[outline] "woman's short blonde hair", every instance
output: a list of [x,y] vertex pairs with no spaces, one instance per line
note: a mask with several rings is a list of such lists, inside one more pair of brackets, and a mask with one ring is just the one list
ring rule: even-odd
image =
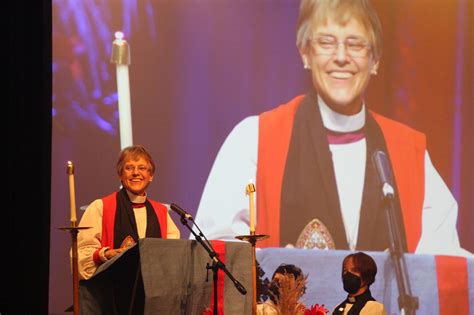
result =
[[369,41],[373,57],[376,61],[380,60],[382,53],[382,30],[380,21],[376,12],[369,0],[301,0],[299,15],[297,23],[297,38],[296,45],[301,52],[306,52],[312,35],[313,29],[309,29],[313,20],[317,21],[316,25],[321,25],[327,23],[328,16],[333,18],[335,22],[344,25],[349,22],[351,18],[354,18],[364,26],[369,35]]
[[142,158],[148,163],[150,168],[149,170],[151,175],[153,175],[155,171],[155,164],[151,156],[145,148],[144,146],[140,145],[133,145],[123,149],[120,153],[116,166],[116,170],[119,176],[123,176],[122,175],[126,162],[131,161],[136,161]]

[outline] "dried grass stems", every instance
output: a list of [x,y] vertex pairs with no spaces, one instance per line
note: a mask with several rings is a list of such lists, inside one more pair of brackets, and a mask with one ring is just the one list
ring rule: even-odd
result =
[[286,273],[283,277],[279,279],[279,296],[275,296],[271,291],[270,294],[275,298],[276,304],[276,309],[278,314],[285,315],[295,315],[304,314],[306,308],[304,304],[300,302],[300,298],[302,297],[304,293],[306,288],[308,275],[303,275],[295,279],[293,274]]

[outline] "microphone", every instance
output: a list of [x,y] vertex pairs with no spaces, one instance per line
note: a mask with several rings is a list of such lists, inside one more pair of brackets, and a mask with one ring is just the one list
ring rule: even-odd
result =
[[179,206],[173,203],[171,203],[170,206],[171,209],[183,218],[183,217],[189,220],[193,221],[193,217]]
[[381,184],[384,197],[388,197],[389,196],[394,197],[393,178],[391,170],[387,156],[383,150],[377,149],[372,156],[372,160],[375,166],[378,176],[380,184]]

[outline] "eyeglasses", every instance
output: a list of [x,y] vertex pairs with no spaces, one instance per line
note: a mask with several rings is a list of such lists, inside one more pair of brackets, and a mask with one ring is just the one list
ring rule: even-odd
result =
[[149,169],[147,166],[143,165],[133,166],[135,165],[126,165],[124,168],[125,171],[129,173],[132,173],[136,171],[134,170],[138,170],[138,172],[143,173],[145,173],[150,170]]
[[355,37],[346,38],[345,40],[341,41],[332,36],[319,36],[309,41],[314,49],[316,54],[325,55],[332,55],[336,53],[336,51],[340,44],[343,44],[345,48],[345,52],[350,56],[356,58],[367,57],[368,53],[372,46],[363,39]]

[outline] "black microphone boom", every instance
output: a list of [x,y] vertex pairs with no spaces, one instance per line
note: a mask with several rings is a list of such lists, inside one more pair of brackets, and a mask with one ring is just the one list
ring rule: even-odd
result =
[[173,203],[171,203],[170,206],[171,209],[179,215],[182,217],[180,218],[185,218],[192,221],[193,219],[193,218],[189,213],[184,210],[179,206]]
[[392,172],[388,158],[384,151],[377,149],[372,156],[372,160],[377,172],[380,186],[381,186],[384,199],[383,207],[385,208],[389,241],[389,249],[391,260],[395,270],[396,277],[399,294],[398,301],[398,305],[403,314],[411,315],[415,315],[418,308],[418,298],[412,295],[410,285],[406,263],[404,257],[404,246],[401,237],[402,233],[395,212],[394,184]]
[[374,153],[372,157],[373,162],[375,166],[381,186],[383,190],[384,196],[391,194],[393,197],[394,193],[394,189],[393,178],[390,165],[387,156],[384,151],[377,149]]

